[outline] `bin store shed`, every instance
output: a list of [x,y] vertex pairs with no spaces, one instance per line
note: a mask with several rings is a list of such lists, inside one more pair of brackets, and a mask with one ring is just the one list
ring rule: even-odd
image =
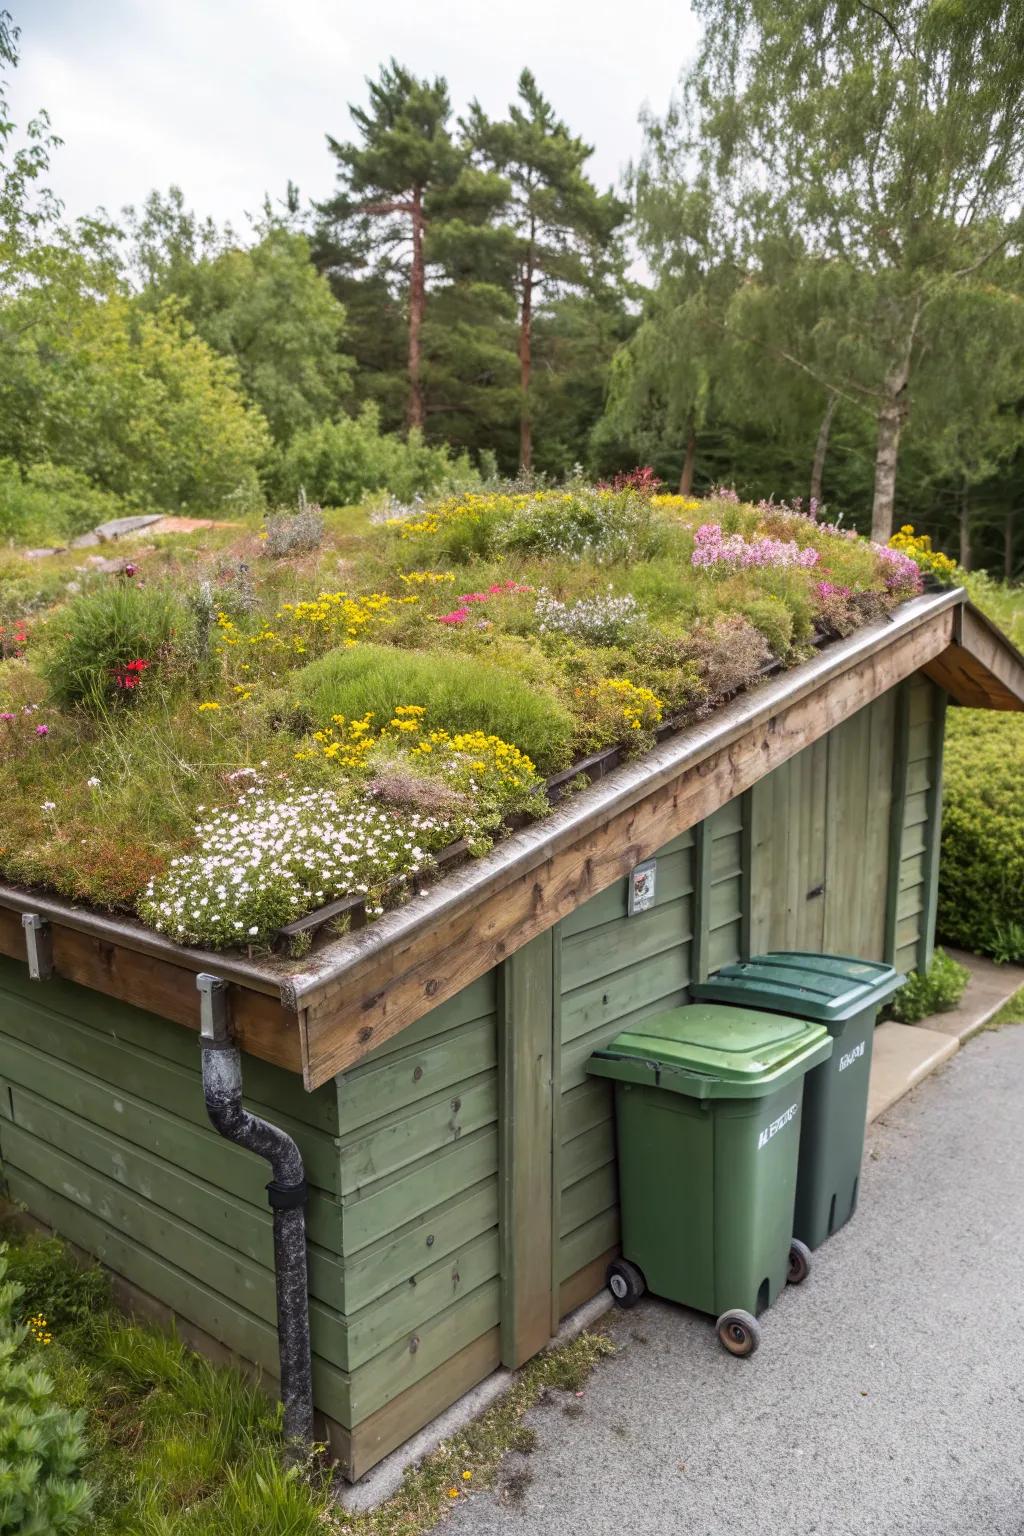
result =
[[[611,1084],[585,1074],[588,1055],[646,1014],[688,1001],[688,986],[723,964],[772,948],[828,950],[920,968],[929,960],[934,930],[945,706],[1024,710],[1024,658],[956,590],[928,593],[672,736],[373,924],[294,961],[257,961],[181,948],[142,926],[11,887],[0,887],[0,1147],[7,1197],[111,1268],[134,1298],[176,1318],[192,1341],[254,1363],[273,1379],[278,1368],[271,1230],[262,1160],[218,1137],[208,1123],[200,1080],[198,972],[225,980],[250,1106],[298,1140],[312,1188],[308,1213],[314,1396],[343,1469],[354,1480],[502,1363],[514,1368],[544,1346],[566,1313],[599,1291],[619,1237]],[[54,975],[30,981],[22,914],[48,922]]]

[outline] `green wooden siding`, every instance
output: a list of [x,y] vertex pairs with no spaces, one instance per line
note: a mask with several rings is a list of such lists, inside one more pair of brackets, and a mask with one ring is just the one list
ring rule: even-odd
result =
[[500,1267],[498,1164],[498,1046],[496,976],[492,972],[373,1053],[365,1062],[336,1080],[338,1124],[337,1158],[343,1263],[339,1297],[350,1397],[348,1426],[354,1425],[500,1322]]
[[744,841],[743,798],[730,803],[699,827],[668,844],[657,856],[655,905],[648,911],[627,917],[628,882],[620,881],[576,910],[559,927],[561,1005],[559,1095],[556,1109],[557,1281],[564,1281],[618,1242],[619,1227],[612,1092],[609,1082],[589,1077],[585,1066],[592,1051],[647,1014],[686,1002],[691,979],[741,956],[744,915],[742,864]]
[[[208,1125],[203,1101],[197,1036],[167,1021],[59,981],[32,984],[23,965],[0,959],[0,1153],[8,1195],[174,1311],[275,1375],[278,1369],[271,1220],[265,1197],[266,1164],[225,1141]],[[322,1406],[332,1413],[345,1402],[344,1345],[335,1308],[342,1265],[335,1095],[331,1087],[309,1096],[295,1077],[256,1060],[246,1061],[249,1107],[287,1128],[301,1146],[310,1178],[310,1281],[315,1364]]]
[[885,954],[899,969],[906,971],[927,968],[933,950],[940,833],[942,768],[946,697],[942,689],[920,674],[901,686],[894,696],[895,735],[903,749],[894,759],[892,786],[893,820],[886,919]]

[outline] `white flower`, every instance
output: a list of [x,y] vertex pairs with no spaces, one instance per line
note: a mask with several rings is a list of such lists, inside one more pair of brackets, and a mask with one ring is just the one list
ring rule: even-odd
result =
[[51,812],[57,809],[56,803],[51,800],[49,800],[42,802],[41,809],[45,812]]
[[101,781],[97,776],[92,776],[87,781],[87,787],[94,789],[101,787]]

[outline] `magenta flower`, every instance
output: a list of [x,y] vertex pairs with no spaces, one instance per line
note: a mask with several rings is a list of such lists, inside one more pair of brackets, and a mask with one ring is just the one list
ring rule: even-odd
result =
[[7,722],[13,721],[16,717],[14,713],[9,711],[0,712],[0,720]]
[[35,734],[39,737],[44,737],[48,735],[50,731],[50,727],[45,724],[36,725]]

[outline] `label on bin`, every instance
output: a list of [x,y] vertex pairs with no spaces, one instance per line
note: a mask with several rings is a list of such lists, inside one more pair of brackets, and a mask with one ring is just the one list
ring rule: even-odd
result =
[[799,1103],[794,1103],[781,1115],[760,1131],[758,1139],[758,1149],[763,1148],[775,1135],[786,1127],[797,1115],[799,1111]]
[[865,1054],[866,1046],[866,1041],[861,1041],[858,1045],[847,1052],[841,1057],[839,1062],[838,1071],[841,1072],[851,1065],[859,1058]]

